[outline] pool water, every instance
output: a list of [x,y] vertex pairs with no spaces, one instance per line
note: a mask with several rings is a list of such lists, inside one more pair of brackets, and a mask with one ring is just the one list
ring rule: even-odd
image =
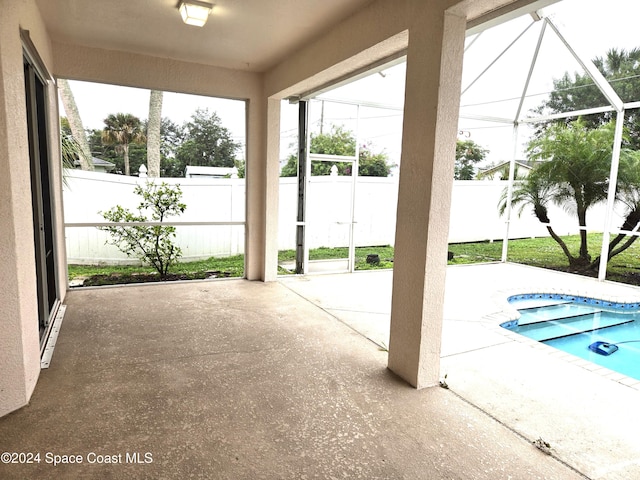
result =
[[[640,304],[634,303],[618,303],[576,296],[552,294],[529,294],[510,297],[508,302],[519,311],[521,316],[518,320],[502,323],[502,327],[630,377],[640,380]],[[638,342],[618,344],[618,350],[607,356],[601,355],[590,350],[589,345],[599,341],[613,344],[637,340]]]

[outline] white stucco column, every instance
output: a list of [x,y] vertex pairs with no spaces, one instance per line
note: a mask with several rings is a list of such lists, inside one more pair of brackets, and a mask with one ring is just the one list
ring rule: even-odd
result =
[[246,277],[250,280],[275,281],[277,276],[278,220],[279,158],[280,126],[280,99],[271,98],[256,102],[248,102],[248,155],[246,169],[247,206],[246,249]]
[[454,163],[466,18],[449,13],[437,18],[433,16],[433,10],[425,8],[422,2],[414,1],[412,8],[412,22],[409,32],[402,151],[400,171],[395,249],[393,291],[388,367],[412,385],[419,388],[438,384],[439,372],[451,191],[454,172]]
[[280,130],[281,100],[276,98],[270,98],[267,104],[266,163],[265,212],[266,217],[265,222],[264,265],[264,281],[273,281],[277,280],[278,252],[278,226],[279,196],[279,179],[280,167],[279,163],[280,147]]

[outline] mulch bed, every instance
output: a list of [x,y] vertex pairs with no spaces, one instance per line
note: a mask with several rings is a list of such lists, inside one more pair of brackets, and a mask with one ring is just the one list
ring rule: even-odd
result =
[[105,275],[94,275],[84,280],[81,286],[99,286],[138,283],[159,282],[163,282],[183,280],[209,279],[230,277],[232,275],[228,272],[216,271],[207,271],[207,272],[168,274],[163,277],[156,273],[113,274]]

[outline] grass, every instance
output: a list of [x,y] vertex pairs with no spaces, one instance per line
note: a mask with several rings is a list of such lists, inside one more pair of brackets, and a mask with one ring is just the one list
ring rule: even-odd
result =
[[[552,269],[567,270],[568,263],[560,247],[551,238],[516,239],[509,242],[508,261]],[[207,272],[223,272],[225,276],[240,277],[244,276],[244,255],[231,256],[198,261],[179,263],[170,271],[186,278],[205,278]],[[449,245],[449,250],[454,253],[454,258],[448,264],[467,264],[500,261],[502,253],[502,241],[455,244]],[[627,283],[640,283],[640,241],[609,262],[607,279]],[[356,247],[356,270],[393,268],[394,249],[390,246]],[[69,265],[69,278],[88,277],[99,275],[107,277],[128,276],[135,274],[150,274],[155,272],[151,267],[129,266],[99,266]],[[310,260],[340,259],[348,257],[348,248],[322,248],[310,250]],[[589,251],[594,258],[599,255],[602,234],[588,234]],[[572,252],[577,252],[579,247],[579,235],[562,237]],[[295,261],[295,250],[281,250],[278,255],[279,262]],[[378,254],[381,260],[379,266],[366,263],[367,254]],[[279,274],[291,274],[289,270],[279,268]],[[106,278],[104,284],[108,284],[110,279]]]
[[[568,261],[557,243],[549,237],[542,238],[510,240],[507,261],[545,268],[568,271]],[[607,269],[607,279],[624,283],[640,284],[640,242],[636,241],[629,249],[610,260]],[[448,245],[450,250],[454,252],[455,258],[448,264],[458,264],[499,261],[502,254],[502,241]],[[594,260],[600,253],[602,234],[591,232],[588,236],[588,249]],[[562,237],[571,252],[577,254],[580,243],[580,235]],[[597,268],[592,274],[597,276]]]
[[[362,270],[386,268],[393,268],[394,247],[388,246],[356,247],[355,252],[355,265],[357,270]],[[348,247],[342,247],[332,248],[326,247],[319,248],[310,250],[309,255],[310,260],[319,260],[342,259],[348,258]],[[295,261],[295,250],[283,250],[279,252],[278,258],[279,262],[288,261]],[[380,264],[376,266],[365,262],[368,254],[378,254],[380,259]]]

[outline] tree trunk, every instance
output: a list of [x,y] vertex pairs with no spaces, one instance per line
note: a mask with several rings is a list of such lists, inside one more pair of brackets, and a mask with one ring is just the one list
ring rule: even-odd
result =
[[589,265],[591,257],[588,252],[588,240],[586,228],[586,209],[579,208],[577,213],[580,229],[580,244],[579,259],[585,264]]
[[148,177],[160,177],[160,144],[161,140],[160,136],[163,95],[163,91],[150,90],[149,114],[147,132],[147,161]]
[[82,170],[94,170],[92,157],[85,131],[82,122],[70,85],[66,79],[58,79],[58,85],[63,106],[73,135],[81,150],[79,157],[80,165]]
[[129,155],[128,156],[129,150],[129,146],[128,144],[124,144],[122,145],[125,174],[126,176],[130,176],[130,172]]
[[565,255],[569,261],[570,266],[573,266],[576,261],[576,258],[572,256],[566,244],[554,231],[551,226],[547,225],[546,227],[552,238],[559,244]]
[[[619,243],[626,238],[627,234],[620,233],[609,243],[608,250],[608,260],[628,249],[639,237],[631,236],[621,247],[616,248]],[[629,231],[633,231],[640,221],[640,209],[636,208],[628,214],[620,230]],[[600,258],[600,255],[589,265],[589,269],[594,270],[599,266]]]

